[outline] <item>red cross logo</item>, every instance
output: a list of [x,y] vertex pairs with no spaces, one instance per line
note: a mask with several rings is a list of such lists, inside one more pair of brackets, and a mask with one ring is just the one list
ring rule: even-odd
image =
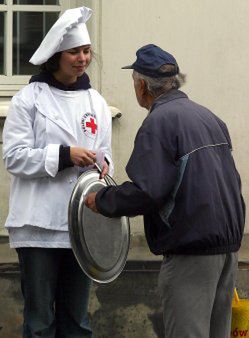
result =
[[93,118],[90,118],[90,122],[86,122],[86,127],[91,128],[91,133],[94,134],[96,133],[97,128],[97,124],[95,124],[95,122]]

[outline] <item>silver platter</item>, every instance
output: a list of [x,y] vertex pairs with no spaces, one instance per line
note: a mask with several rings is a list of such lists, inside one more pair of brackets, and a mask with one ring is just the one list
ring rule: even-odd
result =
[[[115,218],[109,218],[91,211],[84,203],[87,195],[91,192],[96,192],[107,186],[106,180],[99,180],[100,173],[96,170],[89,170],[80,176],[75,186],[71,196],[68,213],[69,217],[69,234],[73,252],[79,264],[85,273],[93,280],[100,283],[107,283],[113,281],[122,271],[125,265],[129,249],[130,237],[130,229],[129,218],[125,217]],[[115,181],[108,175],[108,185],[116,185]]]

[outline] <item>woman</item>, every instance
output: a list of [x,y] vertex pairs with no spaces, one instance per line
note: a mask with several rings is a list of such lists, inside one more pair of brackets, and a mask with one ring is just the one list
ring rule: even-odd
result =
[[72,190],[81,171],[97,161],[102,167],[102,178],[108,171],[112,174],[113,169],[111,157],[111,117],[106,103],[99,93],[91,88],[88,77],[85,72],[92,59],[91,43],[85,23],[91,15],[91,9],[83,7],[66,11],[57,21],[46,36],[30,61],[36,65],[41,65],[41,73],[32,77],[30,83],[13,97],[3,134],[3,155],[6,168],[12,175],[12,179],[9,214],[6,223],[12,248],[16,248],[20,263],[22,291],[24,299],[24,322],[23,337],[56,337],[63,338],[92,337],[87,314],[90,281],[80,268],[72,252],[68,232],[67,209]]

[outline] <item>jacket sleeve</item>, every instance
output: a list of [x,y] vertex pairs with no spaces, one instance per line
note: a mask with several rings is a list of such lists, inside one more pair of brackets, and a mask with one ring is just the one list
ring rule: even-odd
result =
[[144,132],[139,132],[136,138],[134,149],[126,168],[128,176],[132,181],[132,183],[128,182],[118,186],[105,188],[97,193],[96,200],[97,209],[103,214],[110,217],[148,214],[160,209],[166,201],[175,184],[177,178],[178,168],[173,158],[164,147],[157,136]]
[[[231,153],[232,159],[233,157],[232,152],[233,148],[232,147],[232,143],[228,129],[225,123],[217,117],[216,117],[219,124],[227,140],[229,147],[231,151]],[[243,198],[242,193],[240,195],[241,199],[241,203],[243,212],[244,219],[245,221],[246,212],[246,208],[245,203]],[[233,160],[233,162],[237,178],[240,190],[241,192],[241,179],[236,167],[234,159]]]
[[28,100],[22,96],[22,92],[20,92],[15,96],[13,97],[5,123],[3,133],[3,158],[6,169],[12,174],[24,178],[33,178],[49,176],[55,177],[58,171],[59,159],[59,144],[50,144],[40,148],[35,146],[35,140],[36,136],[33,129],[35,112],[34,105],[32,105],[32,97]]
[[59,160],[58,171],[61,171],[67,168],[75,166],[73,165],[75,164],[71,161],[70,152],[70,146],[66,146],[60,145],[59,152]]
[[227,127],[225,123],[220,119],[216,116],[215,115],[216,120],[219,125],[221,130],[225,137],[228,143],[230,149],[232,152],[232,144],[229,132]]
[[143,131],[138,133],[135,142],[135,146],[126,168],[127,173],[132,182],[150,197],[156,204],[160,208],[165,203],[176,183],[178,171],[178,165],[173,156],[161,141],[159,137],[154,133],[144,132]]
[[97,193],[96,198],[96,206],[100,213],[107,217],[113,217],[130,216],[143,215],[148,214],[155,210],[156,207],[153,200],[145,193],[134,184],[131,182],[125,182],[121,185],[117,186],[110,186],[102,189]]

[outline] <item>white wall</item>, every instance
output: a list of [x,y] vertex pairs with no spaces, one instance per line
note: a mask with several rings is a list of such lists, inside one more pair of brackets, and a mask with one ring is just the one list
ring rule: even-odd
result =
[[[119,107],[123,114],[122,118],[113,124],[113,143],[114,157],[116,164],[116,179],[121,183],[126,177],[124,168],[133,146],[134,137],[139,126],[145,116],[146,112],[138,107],[132,87],[131,71],[120,70],[122,66],[132,63],[135,59],[135,51],[144,44],[154,43],[172,53],[176,58],[182,72],[186,73],[188,82],[182,89],[194,100],[208,107],[227,123],[233,143],[234,155],[238,169],[242,177],[243,191],[247,206],[249,199],[249,176],[247,165],[249,154],[248,148],[249,138],[248,134],[249,120],[249,78],[246,73],[249,65],[249,46],[248,42],[249,24],[249,2],[245,0],[139,0],[101,0],[78,1],[77,5],[84,4],[94,9],[94,13],[89,25],[95,50],[102,56],[102,69],[93,62],[90,74],[94,83],[110,104]],[[133,232],[143,232],[140,219],[133,224]],[[249,223],[245,228],[249,232]]]
[[[113,149],[116,166],[115,178],[120,183],[127,178],[125,172],[125,166],[131,153],[136,132],[147,112],[137,105],[132,85],[131,71],[120,70],[122,66],[132,63],[135,59],[135,53],[138,48],[147,43],[154,43],[174,54],[180,66],[182,72],[186,73],[188,82],[183,89],[192,99],[208,107],[227,123],[233,141],[234,155],[242,180],[243,191],[247,207],[249,203],[249,172],[247,166],[249,155],[248,145],[249,141],[248,131],[249,123],[249,78],[246,73],[249,65],[249,46],[248,42],[249,24],[249,0],[243,0],[127,0],[69,0],[71,7],[86,5],[94,10],[93,15],[88,24],[92,42],[95,51],[98,55],[98,62],[94,61],[91,66],[89,73],[93,84],[104,96],[110,105],[118,107],[123,113],[122,118],[113,122]],[[4,222],[7,212],[7,199],[9,183],[9,177],[3,168],[1,161],[0,166],[1,177],[0,228]],[[132,223],[132,234],[143,233],[142,218],[136,218]],[[249,224],[247,220],[246,231],[249,232]],[[3,122],[0,126],[1,133]]]

